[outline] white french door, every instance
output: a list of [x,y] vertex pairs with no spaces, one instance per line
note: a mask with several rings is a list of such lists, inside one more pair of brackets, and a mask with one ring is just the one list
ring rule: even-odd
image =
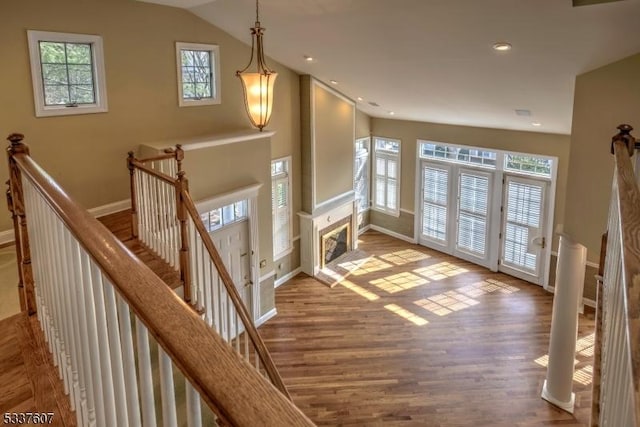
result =
[[546,209],[547,205],[546,196],[548,183],[546,181],[509,175],[505,175],[503,194],[503,205],[499,270],[527,281],[542,285],[544,276],[543,271],[549,245],[546,241]]
[[490,238],[491,193],[494,173],[490,171],[482,171],[456,165],[434,163],[423,160],[421,167],[421,202],[419,243],[423,245],[487,267],[491,267]]
[[489,232],[491,223],[490,219],[491,207],[491,192],[494,173],[464,168],[458,168],[457,174],[457,203],[456,226],[456,241],[453,255],[490,268],[490,240]]
[[448,253],[450,253],[449,234],[450,190],[450,185],[451,165],[431,163],[432,162],[422,161],[421,168],[421,202],[420,229],[419,240],[420,244]]

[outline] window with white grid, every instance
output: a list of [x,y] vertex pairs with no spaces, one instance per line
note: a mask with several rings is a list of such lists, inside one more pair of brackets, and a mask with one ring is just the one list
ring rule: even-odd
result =
[[219,47],[216,45],[176,42],[176,49],[179,100],[179,106],[193,106],[217,104],[221,104],[220,89],[220,72]]
[[530,247],[530,236],[536,236],[541,226],[543,195],[543,187],[539,184],[534,183],[530,184],[509,179],[507,186],[505,231],[503,253],[503,260],[506,264],[525,270],[534,271],[537,267],[537,255]]
[[272,208],[273,230],[273,251],[275,260],[289,253],[292,249],[291,196],[290,157],[279,159],[272,161],[271,166],[272,188]]
[[36,117],[107,112],[107,100],[102,41],[101,36],[38,31],[29,30],[28,37]]
[[400,153],[401,145],[399,140],[374,137],[374,169],[373,192],[374,198],[373,205],[374,209],[395,216],[399,216],[400,188]]

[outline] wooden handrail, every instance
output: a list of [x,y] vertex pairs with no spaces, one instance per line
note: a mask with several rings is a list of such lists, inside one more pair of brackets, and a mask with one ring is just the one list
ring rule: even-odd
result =
[[184,201],[184,205],[192,219],[196,229],[211,259],[215,266],[229,296],[234,305],[239,316],[246,329],[245,330],[248,334],[270,379],[277,388],[286,396],[291,399],[287,389],[282,380],[273,361],[250,316],[221,257],[210,236],[204,226],[196,209],[195,204],[188,191],[182,190],[181,197]]
[[142,163],[136,159],[131,159],[130,161],[133,166],[161,180],[170,184],[175,185],[177,180],[161,172],[155,170]]
[[631,352],[631,364],[635,397],[635,411],[636,419],[640,421],[640,195],[630,158],[635,140],[628,135],[627,139],[621,131],[621,136],[613,139],[612,148],[614,153],[616,166],[615,171],[617,183],[617,191],[616,198],[620,215],[620,229],[615,231],[620,233],[621,237],[622,265],[622,274],[627,285],[625,298],[629,341]]
[[269,426],[309,426],[314,425],[306,416],[225,342],[175,294],[145,265],[139,260],[97,220],[75,202],[25,151],[18,149],[24,144],[12,142],[11,159],[19,170],[33,185],[111,281],[119,294],[148,328],[159,344],[200,394],[202,398],[225,424],[236,426],[264,425]]

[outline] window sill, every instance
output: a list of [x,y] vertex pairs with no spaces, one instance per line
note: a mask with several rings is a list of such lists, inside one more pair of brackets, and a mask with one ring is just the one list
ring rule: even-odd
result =
[[36,117],[50,117],[55,116],[78,115],[86,114],[105,113],[109,111],[106,105],[100,105],[92,104],[92,105],[72,107],[60,106],[52,106],[48,107],[40,105],[36,106]]

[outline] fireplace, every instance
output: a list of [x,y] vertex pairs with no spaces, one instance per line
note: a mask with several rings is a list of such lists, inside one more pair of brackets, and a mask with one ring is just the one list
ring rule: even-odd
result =
[[351,216],[349,216],[320,231],[320,268],[324,268],[325,265],[347,252],[351,251]]
[[355,199],[352,192],[329,202],[325,203],[312,214],[304,212],[299,212],[300,222],[300,235],[301,265],[302,271],[311,276],[315,276],[325,265],[344,253],[357,249],[357,227],[354,212],[356,212]]

